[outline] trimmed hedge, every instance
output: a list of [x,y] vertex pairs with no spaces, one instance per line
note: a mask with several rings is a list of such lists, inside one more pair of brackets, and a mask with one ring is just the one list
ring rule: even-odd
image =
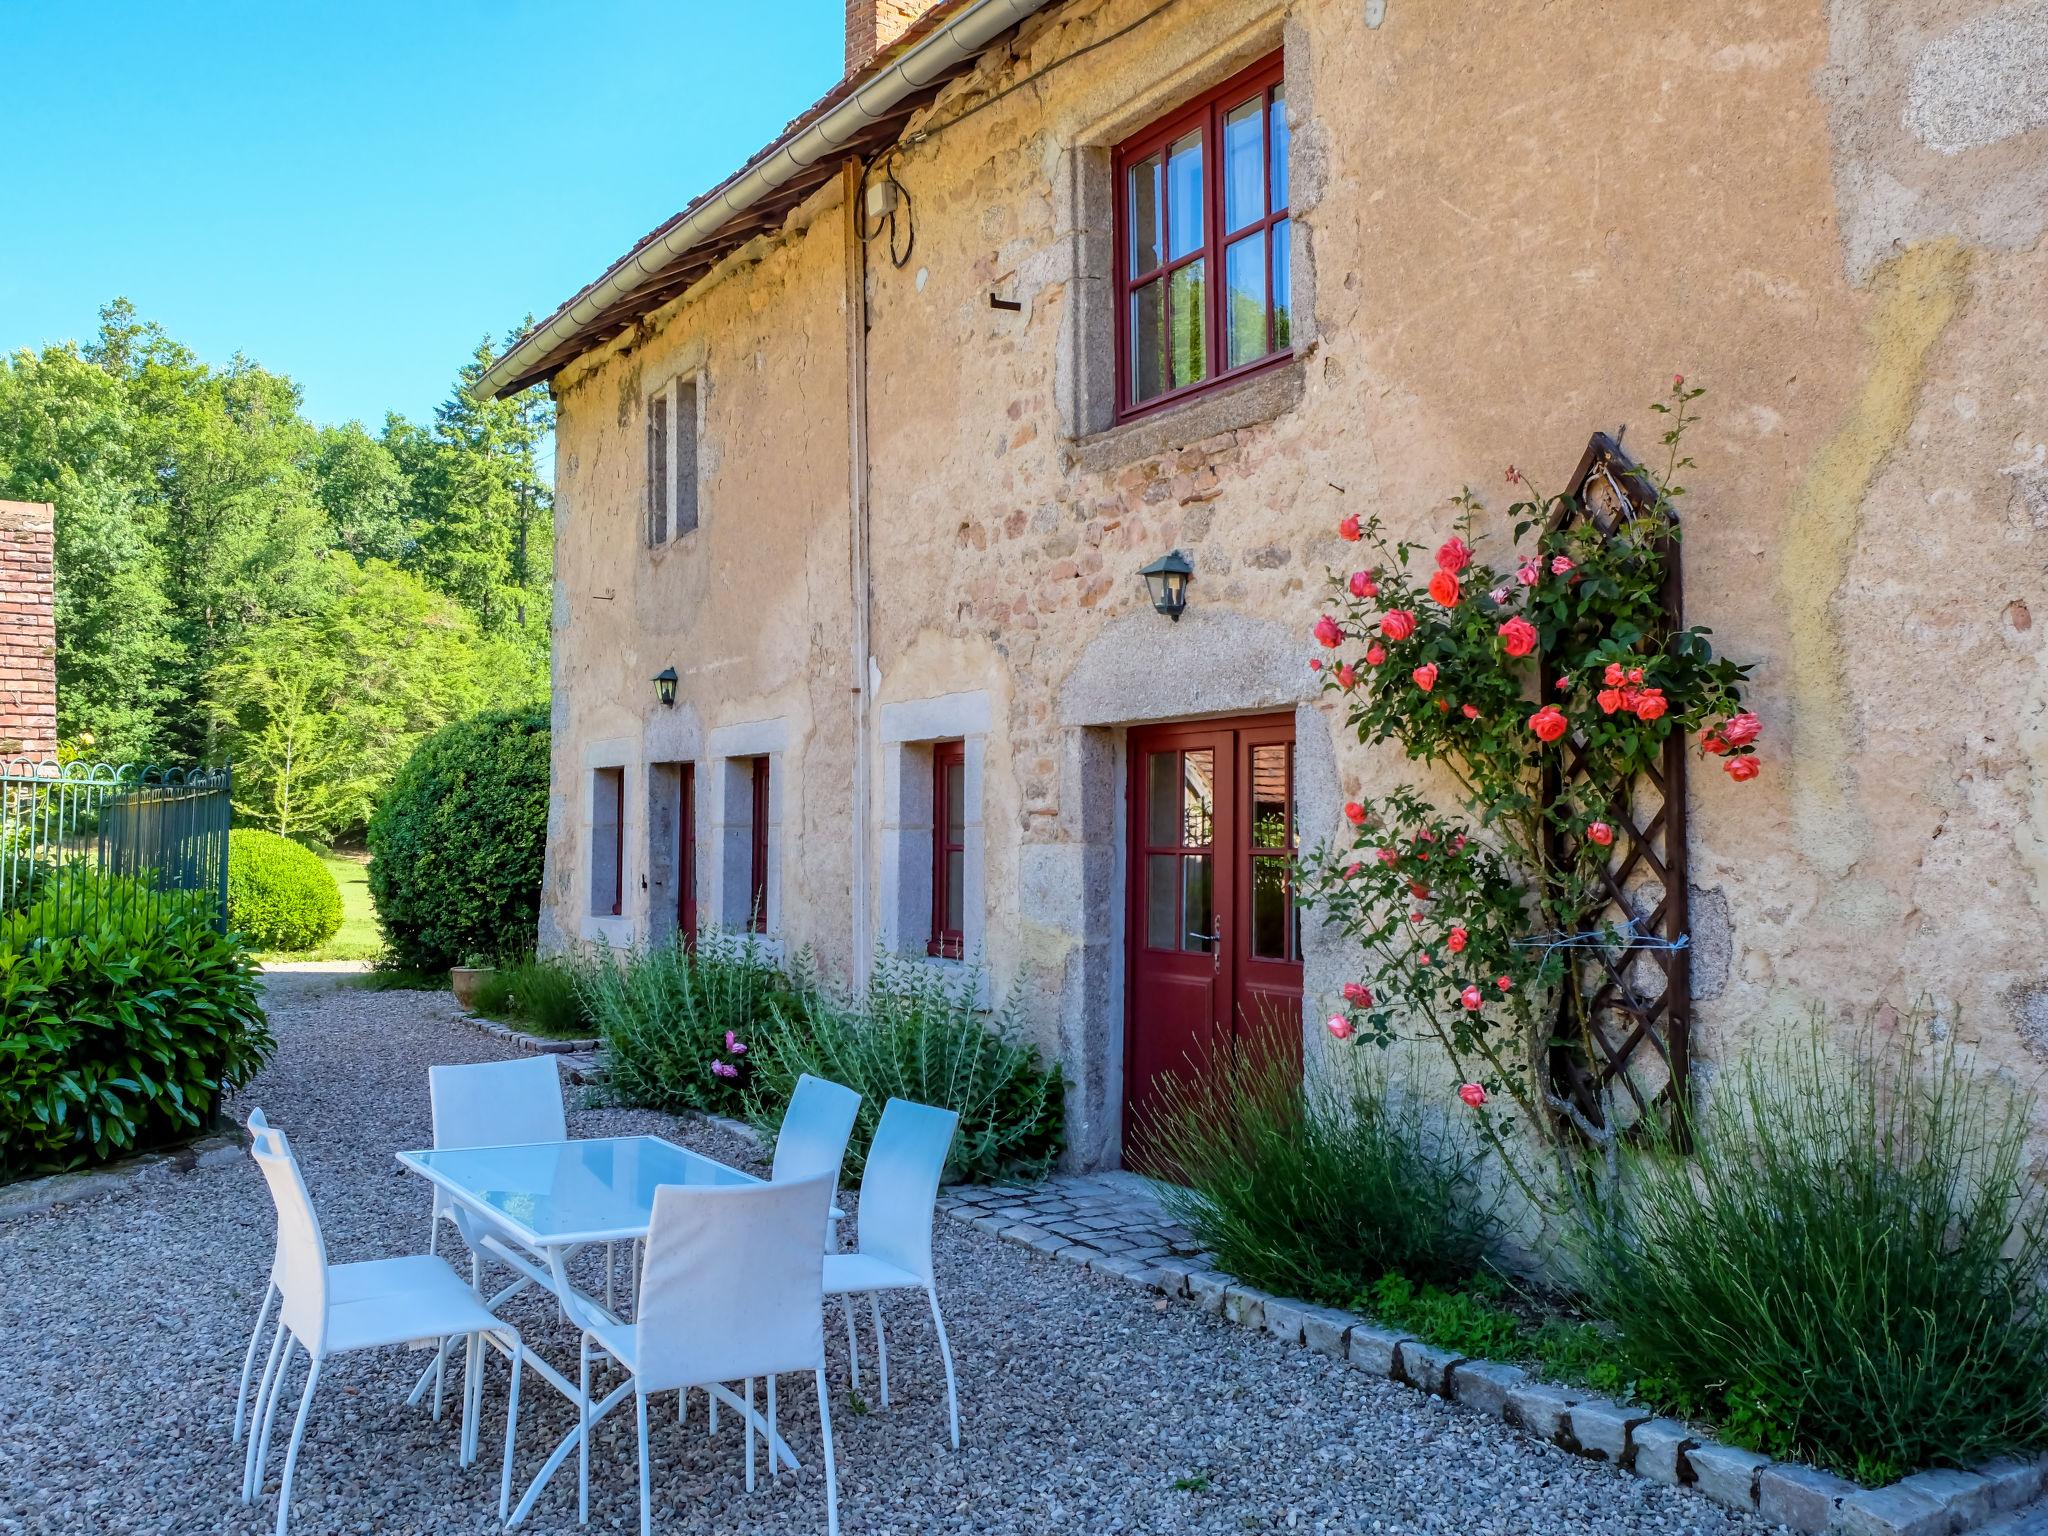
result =
[[260,1005],[259,981],[240,937],[215,931],[213,899],[205,893],[144,896],[133,880],[98,876],[99,888],[84,902],[74,881],[62,901],[50,897],[0,920],[0,1179],[61,1170],[191,1138],[207,1130],[227,1093],[247,1082],[275,1048]]
[[423,740],[391,783],[371,820],[369,882],[394,962],[422,970],[447,968],[472,955],[499,957],[530,953],[535,945],[545,842],[550,766],[550,725],[545,711],[489,711],[449,725]]
[[229,836],[228,889],[229,925],[258,949],[294,952],[313,949],[335,936],[344,917],[338,881],[314,853],[288,838],[259,829],[236,829]]

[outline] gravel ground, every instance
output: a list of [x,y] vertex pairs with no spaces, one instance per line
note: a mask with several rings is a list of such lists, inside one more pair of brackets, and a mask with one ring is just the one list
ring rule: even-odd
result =
[[[846,1400],[842,1339],[832,1353],[842,1521],[848,1536],[1070,1532],[1588,1533],[1760,1533],[1692,1494],[1656,1487],[1525,1440],[1498,1424],[1254,1334],[947,1222],[939,1228],[940,1279],[961,1376],[963,1450],[947,1449],[943,1376],[920,1297],[890,1306],[893,1406],[857,1415]],[[274,1220],[257,1170],[248,1164],[161,1175],[133,1192],[0,1225],[0,1533],[215,1532],[252,1536],[275,1520],[274,1496],[246,1509],[236,1501],[241,1456],[227,1444],[236,1378],[272,1251]],[[247,1095],[294,1137],[336,1261],[419,1250],[427,1227],[428,1193],[391,1155],[429,1142],[426,1066],[505,1054],[436,995],[357,991],[330,973],[274,975],[269,986],[280,1056]],[[321,1387],[297,1475],[292,1530],[305,1533],[437,1533],[494,1530],[505,1373],[501,1362],[488,1377],[483,1455],[466,1473],[454,1467],[456,1429],[402,1403],[423,1357],[395,1351],[338,1358]],[[811,1389],[786,1382],[782,1427],[807,1467],[745,1494],[739,1435],[729,1415],[717,1440],[705,1436],[701,1397],[686,1430],[656,1418],[654,1483],[658,1532],[822,1532],[824,1517]],[[608,1419],[593,1449],[591,1526],[599,1530],[638,1529],[630,1411]],[[655,1130],[737,1163],[748,1150],[718,1133],[647,1113],[572,1108],[572,1135]],[[529,1376],[515,1491],[574,1419],[565,1400]],[[574,1335],[538,1303],[510,1310],[530,1345],[573,1372]],[[575,1532],[573,1462],[544,1493],[526,1530]]]

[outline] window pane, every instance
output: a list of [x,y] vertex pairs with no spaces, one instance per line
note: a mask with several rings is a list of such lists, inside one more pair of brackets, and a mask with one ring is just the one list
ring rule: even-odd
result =
[[1163,305],[1166,283],[1162,278],[1156,280],[1130,294],[1132,310],[1131,326],[1133,386],[1133,400],[1143,401],[1160,394],[1167,386]]
[[1227,289],[1226,296],[1227,366],[1236,366],[1254,360],[1267,354],[1267,324],[1265,259],[1266,237],[1262,231],[1230,245],[1226,253]]
[[1199,258],[1172,272],[1168,279],[1168,325],[1171,354],[1171,383],[1176,386],[1200,380],[1208,374],[1205,326],[1205,260]]
[[1261,126],[1265,115],[1262,94],[1231,109],[1223,119],[1223,167],[1225,202],[1225,232],[1239,229],[1263,217],[1266,213],[1264,179],[1266,159]]
[[1270,137],[1272,212],[1289,206],[1288,167],[1289,132],[1285,108],[1285,81],[1274,86],[1270,115]]
[[1180,795],[1180,772],[1179,755],[1173,751],[1151,754],[1148,765],[1147,810],[1147,843],[1155,847],[1175,847],[1179,845]]
[[1166,172],[1167,209],[1170,221],[1169,240],[1171,259],[1184,256],[1201,246],[1204,240],[1202,133],[1197,129],[1170,146]]
[[1129,275],[1135,276],[1156,269],[1160,264],[1160,157],[1155,153],[1129,168],[1128,208],[1130,227]]
[[1287,959],[1288,901],[1285,860],[1278,857],[1259,857],[1252,860],[1253,901],[1252,924],[1252,952],[1261,958]]
[[1146,863],[1146,943],[1148,947],[1162,949],[1179,949],[1179,858],[1173,855],[1148,855]]
[[1272,226],[1273,252],[1273,336],[1275,351],[1291,347],[1290,220],[1282,220]]
[[1288,748],[1281,744],[1256,746],[1251,753],[1252,803],[1252,845],[1257,848],[1281,849],[1287,847]]
[[1214,938],[1211,868],[1209,855],[1189,856],[1183,860],[1185,883],[1183,918],[1184,930],[1182,947],[1190,952],[1209,953],[1215,949]]
[[964,854],[957,849],[945,855],[945,877],[946,881],[944,923],[947,932],[957,934],[963,932],[964,891],[963,886]]
[[1201,750],[1184,753],[1185,796],[1182,833],[1185,847],[1207,846],[1212,840],[1214,763],[1213,751]]
[[945,764],[944,791],[946,803],[945,839],[948,843],[957,845],[964,841],[964,761],[954,760]]

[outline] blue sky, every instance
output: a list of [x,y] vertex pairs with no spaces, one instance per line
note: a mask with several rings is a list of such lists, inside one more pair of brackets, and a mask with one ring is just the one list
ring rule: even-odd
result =
[[61,0],[0,0],[0,321],[0,350],[90,336],[101,303],[122,294],[206,359],[225,362],[237,349],[300,382],[315,420],[380,422],[387,407],[421,417],[440,401],[478,339],[552,309],[656,224],[735,167],[838,78],[842,61],[843,0],[772,0],[740,7],[690,0],[332,0],[321,3],[65,3]]

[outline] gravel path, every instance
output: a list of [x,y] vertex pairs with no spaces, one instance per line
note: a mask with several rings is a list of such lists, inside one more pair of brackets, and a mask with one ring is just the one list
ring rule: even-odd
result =
[[[964,1449],[946,1449],[943,1379],[920,1297],[890,1307],[893,1407],[857,1415],[846,1402],[842,1340],[832,1355],[843,1527],[849,1536],[1063,1532],[1471,1533],[1475,1536],[1762,1532],[1688,1493],[1655,1487],[1523,1439],[1501,1425],[1253,1334],[945,1221],[939,1233],[941,1284],[960,1370]],[[0,1531],[9,1534],[268,1531],[276,1503],[238,1504],[240,1456],[227,1445],[235,1382],[272,1249],[274,1220],[253,1164],[163,1174],[130,1193],[0,1225]],[[293,1136],[337,1261],[418,1250],[426,1235],[428,1195],[391,1154],[429,1141],[426,1066],[505,1054],[436,995],[362,992],[331,973],[274,975],[269,993],[281,1054],[247,1095]],[[505,1372],[489,1374],[482,1458],[467,1473],[454,1467],[455,1429],[402,1404],[422,1356],[396,1351],[340,1358],[321,1386],[297,1476],[292,1530],[306,1534],[493,1531]],[[698,1399],[689,1430],[656,1418],[657,1532],[823,1532],[824,1515],[810,1390],[788,1383],[783,1428],[807,1468],[747,1496],[733,1419],[710,1441]],[[637,1531],[631,1413],[613,1414],[593,1447],[591,1529]],[[747,1149],[715,1132],[644,1113],[572,1108],[573,1135],[655,1130],[740,1163]],[[529,1377],[515,1488],[573,1420],[566,1401]],[[573,1371],[575,1337],[538,1304],[511,1311],[530,1344]],[[525,1530],[575,1532],[573,1464],[547,1489]]]

